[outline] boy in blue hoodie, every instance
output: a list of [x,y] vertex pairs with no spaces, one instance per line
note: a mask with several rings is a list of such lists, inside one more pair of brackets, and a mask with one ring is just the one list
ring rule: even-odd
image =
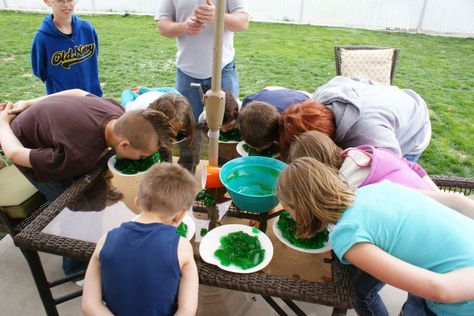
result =
[[34,36],[31,53],[32,72],[38,77],[46,84],[47,95],[65,90],[78,88],[98,96],[103,96],[98,76],[98,38],[95,30],[90,22],[81,19],[72,14],[77,0],[44,0],[45,4],[52,9],[54,13],[44,18],[42,24]]

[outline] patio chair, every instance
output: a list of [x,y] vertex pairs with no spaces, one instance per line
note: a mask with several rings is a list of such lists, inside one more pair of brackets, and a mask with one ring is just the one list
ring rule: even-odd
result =
[[23,175],[15,166],[6,164],[0,170],[0,232],[8,233],[13,237],[35,217],[46,205],[46,199],[37,190]]
[[399,49],[395,48],[389,48],[373,46],[334,46],[336,69],[336,75],[341,76],[353,76],[365,79],[370,79],[382,83],[393,84],[396,67],[398,59]]

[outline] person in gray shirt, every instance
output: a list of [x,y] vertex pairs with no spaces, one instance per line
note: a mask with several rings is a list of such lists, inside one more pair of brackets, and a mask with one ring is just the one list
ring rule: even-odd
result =
[[[202,99],[198,89],[191,88],[191,83],[200,85],[204,93],[210,89],[211,85],[215,11],[215,7],[212,0],[158,0],[155,18],[161,35],[171,38],[176,38],[177,45],[176,70],[176,88],[183,96],[187,97],[192,107],[196,123],[203,109]],[[230,92],[234,96],[239,96],[239,83],[234,61],[235,51],[233,45],[234,32],[246,31],[249,23],[248,5],[246,0],[227,0],[225,10],[221,73],[221,82],[222,90]],[[199,161],[200,143],[200,134],[196,132],[192,147],[181,146],[179,163],[193,173]]]
[[415,161],[419,158],[428,145],[431,137],[431,126],[427,107],[425,101],[413,91],[385,84],[381,84],[368,80],[338,76],[318,88],[313,95],[313,99],[327,106],[334,114],[336,128],[334,139],[342,148],[346,148],[366,144],[387,148],[408,160]]

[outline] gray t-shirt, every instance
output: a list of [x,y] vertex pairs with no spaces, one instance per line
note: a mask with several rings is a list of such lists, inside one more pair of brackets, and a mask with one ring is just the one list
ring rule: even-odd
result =
[[369,145],[387,148],[399,155],[414,154],[421,152],[425,148],[420,148],[420,144],[424,143],[431,132],[428,111],[424,100],[412,90],[402,90],[395,86],[376,83],[372,81],[360,80],[356,78],[340,77],[335,77],[315,91],[312,98],[324,104],[334,113],[336,128],[335,142],[344,149],[361,145]]
[[[194,78],[203,79],[212,77],[212,64],[214,33],[214,23],[206,25],[203,31],[196,35],[192,36],[184,35],[177,37],[177,57],[176,61],[177,67],[187,75]],[[196,7],[207,2],[204,0],[158,0],[155,18],[156,21],[167,19],[177,22],[183,22],[192,15]],[[235,51],[233,45],[233,41],[234,33],[225,29],[223,37],[222,64],[221,69],[234,59]],[[226,13],[243,12],[248,13],[248,6],[246,0],[226,0]]]

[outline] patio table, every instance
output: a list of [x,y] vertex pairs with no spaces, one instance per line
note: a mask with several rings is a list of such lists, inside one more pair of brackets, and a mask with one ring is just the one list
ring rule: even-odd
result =
[[[16,245],[20,247],[28,262],[45,309],[48,315],[58,315],[56,305],[82,294],[79,292],[57,299],[52,296],[50,288],[53,284],[47,281],[38,254],[42,252],[71,257],[85,261],[89,260],[94,250],[96,242],[105,232],[134,217],[133,199],[137,191],[139,177],[114,177],[111,182],[124,193],[120,201],[108,201],[105,196],[106,191],[103,176],[106,169],[106,156],[93,172],[77,181],[18,234],[14,238]],[[298,316],[304,314],[291,300],[296,300],[333,306],[334,310],[333,314],[345,314],[346,310],[352,308],[353,296],[350,284],[350,269],[334,259],[331,252],[316,255],[298,252],[283,245],[273,234],[269,225],[267,232],[274,246],[274,256],[271,263],[263,271],[249,274],[240,274],[223,271],[217,267],[203,262],[198,255],[198,242],[192,241],[199,272],[199,279],[201,284],[234,290],[254,293],[262,295],[280,315],[285,313],[270,297],[281,297]],[[223,222],[243,220],[234,218],[224,218]],[[87,211],[76,211],[81,208]]]

